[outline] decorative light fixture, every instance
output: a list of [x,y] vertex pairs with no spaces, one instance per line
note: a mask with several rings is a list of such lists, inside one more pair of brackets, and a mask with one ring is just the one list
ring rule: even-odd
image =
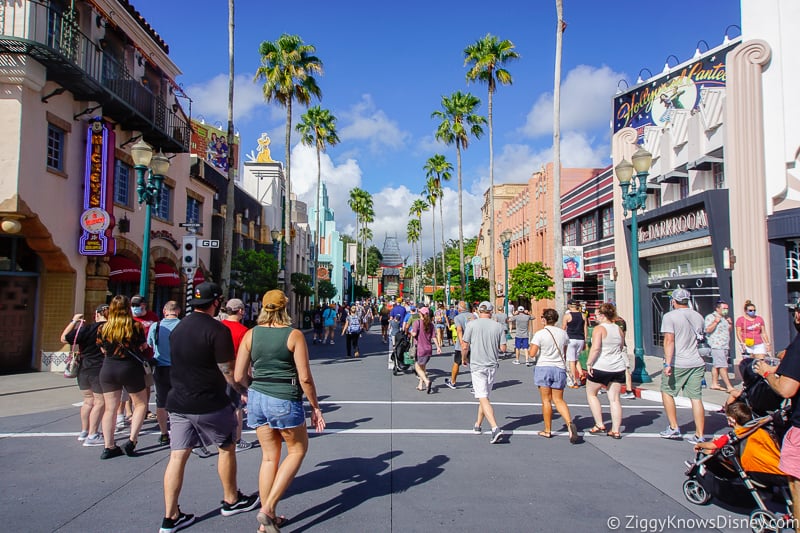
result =
[[653,74],[647,67],[640,69],[640,71],[636,81],[637,85],[643,83],[642,73],[646,70],[649,74],[649,75],[648,79],[653,77]]
[[741,27],[735,24],[732,24],[727,27],[726,27],[724,35],[723,44],[728,44],[731,40],[728,34],[728,33],[731,28],[735,28],[739,30],[739,34],[741,35]]
[[671,68],[669,65],[669,60],[670,58],[674,58],[676,62],[676,67],[680,62],[680,60],[673,54],[669,54],[671,55],[668,55],[665,61],[665,65],[663,70],[662,73],[667,73],[669,72]]
[[117,227],[120,233],[124,234],[129,233],[130,229],[130,221],[125,213],[123,216],[117,223]]
[[700,45],[701,43],[705,44],[706,48],[705,52],[707,52],[710,48],[708,44],[705,40],[701,39],[701,40],[697,42],[696,49],[696,51],[693,57],[693,59],[699,59],[702,53],[700,49]]
[[622,94],[624,91],[620,88],[620,84],[624,83],[625,85],[625,90],[629,89],[629,85],[625,79],[621,79],[618,81],[616,95]]
[[5,215],[0,222],[0,229],[5,233],[12,234],[16,234],[20,232],[23,227],[18,219],[23,218],[19,215]]

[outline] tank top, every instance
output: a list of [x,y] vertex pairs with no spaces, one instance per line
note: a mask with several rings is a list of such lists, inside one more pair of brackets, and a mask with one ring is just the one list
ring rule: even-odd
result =
[[623,342],[620,329],[616,324],[602,323],[598,325],[601,326],[606,330],[606,335],[602,342],[601,352],[598,358],[594,363],[593,367],[598,370],[609,372],[615,372],[624,371],[626,368],[625,352],[622,351],[621,346]]
[[[286,346],[288,337],[294,329],[290,327],[281,328],[256,326],[253,330],[251,346],[251,359],[253,378],[260,378],[297,379],[297,372],[293,354]],[[302,400],[302,391],[299,384],[266,382],[253,380],[250,388],[260,393],[281,399],[297,401]]]
[[584,331],[584,326],[585,320],[582,313],[577,311],[570,311],[571,318],[567,325],[566,331],[570,339],[585,340]]

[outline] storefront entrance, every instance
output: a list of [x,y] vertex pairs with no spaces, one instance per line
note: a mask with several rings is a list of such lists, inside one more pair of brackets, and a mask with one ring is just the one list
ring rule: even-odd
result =
[[34,365],[33,340],[38,276],[0,276],[0,325],[0,329],[3,333],[3,341],[0,345],[0,373],[10,373],[31,370]]
[[663,279],[657,284],[648,285],[651,318],[653,326],[651,339],[645,339],[645,352],[663,354],[663,336],[660,332],[660,328],[664,315],[671,310],[670,300],[672,292],[679,288],[684,288],[690,291],[692,298],[692,308],[704,316],[712,312],[717,302],[720,298],[720,291],[717,276],[685,276],[681,277]]

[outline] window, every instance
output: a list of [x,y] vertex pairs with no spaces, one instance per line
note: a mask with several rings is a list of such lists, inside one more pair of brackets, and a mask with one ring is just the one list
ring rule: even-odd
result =
[[689,195],[689,181],[687,177],[681,177],[678,183],[679,189],[679,199],[686,199]]
[[114,202],[123,206],[130,207],[131,205],[131,167],[120,160],[116,158],[115,163],[114,186]]
[[597,240],[597,227],[595,215],[593,214],[581,218],[580,222],[581,240],[581,244],[592,242]]
[[47,167],[60,172],[64,172],[64,153],[65,131],[62,129],[52,124],[48,124],[47,141]]
[[602,237],[609,237],[614,235],[614,219],[613,208],[607,207],[602,209]]
[[577,220],[573,220],[564,226],[563,237],[563,244],[566,246],[573,246],[577,245],[577,230],[578,224]]
[[156,211],[154,213],[155,216],[166,221],[171,221],[172,207],[171,205],[173,188],[165,184],[162,187],[161,194]]
[[721,163],[712,163],[713,185],[715,189],[722,189],[726,186],[725,182],[724,165]]
[[186,219],[186,223],[200,223],[202,216],[202,202],[195,198],[191,196],[187,196]]

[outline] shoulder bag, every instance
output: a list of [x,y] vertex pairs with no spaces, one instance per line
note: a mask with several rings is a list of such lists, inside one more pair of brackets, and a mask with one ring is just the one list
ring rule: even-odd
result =
[[152,367],[148,361],[140,357],[134,352],[130,348],[125,348],[129,355],[135,359],[142,364],[145,375],[152,375],[153,372]]
[[554,344],[565,366],[566,378],[566,385],[573,388],[576,384],[575,378],[569,370],[569,367],[566,360],[564,355],[555,338],[552,332],[545,326],[545,330],[549,333],[554,342]]
[[67,357],[65,364],[64,377],[70,379],[76,378],[79,371],[81,360],[81,356],[78,344],[78,336],[84,320],[81,320],[78,325],[72,345]]

